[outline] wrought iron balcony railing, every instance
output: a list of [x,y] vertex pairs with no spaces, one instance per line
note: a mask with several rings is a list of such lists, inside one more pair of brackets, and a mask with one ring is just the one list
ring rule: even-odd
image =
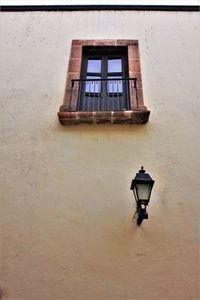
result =
[[101,79],[97,78],[77,79],[78,80],[73,79],[71,82],[70,96],[69,103],[67,107],[67,111],[109,111],[130,110],[130,103],[132,103],[135,108],[138,109],[138,99],[137,78],[123,78],[117,77],[113,78]]

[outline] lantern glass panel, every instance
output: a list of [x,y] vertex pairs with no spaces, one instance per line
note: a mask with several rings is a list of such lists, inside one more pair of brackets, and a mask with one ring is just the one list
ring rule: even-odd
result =
[[139,184],[136,184],[137,195],[139,200],[144,200],[148,201],[150,197],[151,189],[151,185],[147,184],[137,183]]

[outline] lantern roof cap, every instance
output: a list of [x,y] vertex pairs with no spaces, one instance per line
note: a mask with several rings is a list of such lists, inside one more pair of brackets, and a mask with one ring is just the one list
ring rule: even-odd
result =
[[152,179],[148,173],[146,173],[146,169],[145,171],[143,165],[132,181],[130,189],[133,190],[135,188],[136,184],[149,184],[153,187],[155,181]]

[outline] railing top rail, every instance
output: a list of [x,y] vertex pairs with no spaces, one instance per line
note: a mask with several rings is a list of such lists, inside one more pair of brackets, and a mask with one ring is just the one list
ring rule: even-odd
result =
[[136,78],[108,78],[104,79],[106,78],[102,78],[100,79],[73,79],[71,80],[72,82],[76,81],[80,81],[78,82],[83,81],[115,81],[124,80],[128,80],[126,81],[131,80],[135,81],[138,79]]

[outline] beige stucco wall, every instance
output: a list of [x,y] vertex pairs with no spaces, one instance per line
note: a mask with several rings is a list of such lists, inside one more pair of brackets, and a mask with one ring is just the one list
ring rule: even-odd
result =
[[[199,299],[199,206],[200,190],[199,177],[200,167],[199,76],[200,65],[199,60],[199,14],[195,12],[97,12],[35,12],[1,13],[1,71],[1,108],[0,112],[1,130],[1,283],[5,300],[72,300],[102,300],[131,299],[166,300]],[[63,99],[67,67],[72,39],[135,39],[139,40],[145,104],[151,110],[150,121],[146,125],[116,126],[110,125],[63,127],[58,123],[56,114]],[[135,206],[133,196],[129,189],[132,178],[142,164],[156,181],[148,211],[150,218],[138,227],[131,222]]]

